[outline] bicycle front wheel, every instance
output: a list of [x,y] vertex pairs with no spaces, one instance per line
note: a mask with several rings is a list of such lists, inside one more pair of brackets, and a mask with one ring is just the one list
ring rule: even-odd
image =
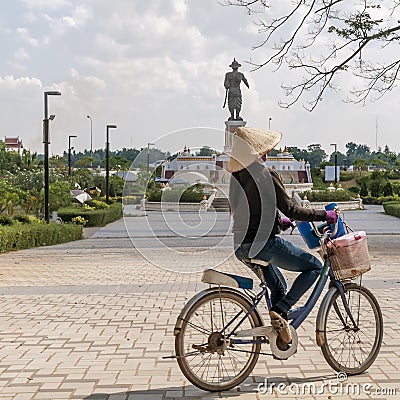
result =
[[[228,390],[240,384],[252,371],[258,359],[261,345],[260,343],[253,343],[235,344],[229,336],[229,332],[244,318],[239,330],[253,328],[262,324],[255,311],[245,317],[251,306],[249,302],[242,296],[233,292],[221,290],[207,294],[192,306],[183,322],[181,330],[176,336],[175,347],[178,364],[182,372],[189,381],[199,388],[209,391],[221,391]],[[252,339],[260,339],[258,336]]]
[[321,347],[324,357],[330,366],[335,370],[339,372],[344,372],[349,375],[354,375],[359,374],[367,370],[375,360],[379,352],[381,346],[383,335],[383,320],[381,311],[378,302],[372,293],[367,289],[361,286],[354,284],[347,284],[345,287],[345,297],[349,308],[356,324],[354,325],[345,309],[340,293],[337,290],[331,299],[327,307],[327,312],[323,315],[319,315],[318,318],[322,318],[323,333],[323,343]]

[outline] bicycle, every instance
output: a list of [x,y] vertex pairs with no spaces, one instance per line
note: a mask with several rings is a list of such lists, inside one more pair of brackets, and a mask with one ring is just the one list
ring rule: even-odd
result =
[[[313,309],[329,278],[329,288],[320,305],[316,321],[316,341],[321,350],[326,361],[335,371],[353,375],[362,373],[372,365],[380,350],[383,334],[383,320],[379,304],[373,294],[366,288],[347,279],[343,281],[336,279],[330,259],[331,251],[328,244],[337,231],[338,223],[332,233],[328,231],[321,233],[312,223],[312,229],[319,239],[324,263],[323,268],[311,293],[304,306],[290,310],[288,316],[292,338],[291,345],[284,347],[280,344],[277,333],[272,326],[265,325],[257,307],[264,298],[268,309],[272,308],[265,280],[260,278],[261,292],[253,293],[253,279],[208,269],[203,272],[202,282],[210,284],[209,288],[197,293],[183,308],[176,322],[174,330],[176,359],[183,374],[192,384],[206,391],[222,391],[231,389],[241,383],[249,376],[256,364],[260,354],[271,355],[277,359],[286,360],[297,352],[298,342],[297,330]],[[259,277],[263,277],[260,267],[267,264],[262,260],[252,259],[247,261],[258,268]],[[261,352],[261,344],[270,344],[271,353]]]

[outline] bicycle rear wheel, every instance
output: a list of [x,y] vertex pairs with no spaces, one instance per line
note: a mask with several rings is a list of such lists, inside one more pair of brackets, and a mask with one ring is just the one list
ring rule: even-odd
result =
[[[240,384],[252,371],[258,359],[261,346],[259,343],[234,344],[231,339],[226,336],[245,316],[251,305],[244,297],[233,292],[221,290],[207,294],[192,306],[183,322],[182,327],[175,340],[175,348],[179,367],[187,379],[196,386],[206,391],[221,391],[228,390]],[[257,313],[253,311],[244,320],[240,326],[240,330],[253,328],[262,325]],[[257,336],[252,339],[261,339]],[[230,323],[228,329],[224,329]]]
[[381,311],[378,302],[372,293],[364,287],[354,284],[347,284],[345,287],[345,297],[354,320],[356,323],[356,327],[351,321],[344,307],[339,291],[336,291],[330,300],[324,315],[318,315],[318,318],[322,318],[323,334],[323,343],[321,347],[324,357],[330,366],[336,371],[344,372],[349,375],[354,375],[362,373],[370,367],[375,360],[379,352],[381,346],[383,335],[383,320]]

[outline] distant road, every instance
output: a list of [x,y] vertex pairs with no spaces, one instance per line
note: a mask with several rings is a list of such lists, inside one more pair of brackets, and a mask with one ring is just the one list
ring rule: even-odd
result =
[[[184,212],[179,214],[175,212],[167,212],[163,214],[159,212],[147,212],[146,216],[142,211],[135,210],[133,206],[125,207],[125,213],[137,216],[128,216],[115,223],[94,232],[91,238],[125,238],[130,237],[136,240],[153,237],[188,240],[194,243],[205,239],[227,237],[231,237],[231,217],[229,213],[222,213],[204,212],[200,213],[190,212]],[[400,235],[400,218],[386,215],[380,205],[366,205],[365,210],[349,211],[342,212],[342,216],[352,229],[366,231],[368,235]],[[294,236],[298,235],[296,230]]]

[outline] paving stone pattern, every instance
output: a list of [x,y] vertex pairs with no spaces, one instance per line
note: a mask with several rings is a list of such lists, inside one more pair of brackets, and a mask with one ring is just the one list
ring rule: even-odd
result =
[[[187,274],[167,271],[149,263],[133,248],[128,238],[107,239],[99,237],[62,245],[21,251],[0,255],[0,400],[45,399],[131,400],[180,399],[214,399],[218,398],[259,399],[282,398],[287,400],[316,398],[323,399],[400,399],[400,330],[398,325],[400,308],[399,287],[400,253],[400,236],[377,236],[371,239],[371,257],[375,268],[364,277],[365,285],[371,287],[380,302],[384,316],[385,332],[382,350],[375,364],[363,376],[349,377],[348,383],[371,384],[375,390],[397,389],[396,395],[379,395],[362,393],[354,396],[324,393],[317,396],[274,393],[265,395],[256,391],[258,384],[264,381],[289,384],[311,382],[317,385],[336,379],[336,374],[327,364],[315,342],[315,310],[299,330],[300,343],[298,353],[287,361],[279,361],[262,355],[253,373],[240,388],[222,394],[203,392],[187,382],[174,360],[161,358],[174,353],[173,326],[182,307],[195,293],[205,287],[200,281],[200,273]],[[219,269],[249,276],[250,271],[231,256]],[[231,248],[227,246],[218,248],[229,256]],[[294,275],[284,272],[290,281]]]

